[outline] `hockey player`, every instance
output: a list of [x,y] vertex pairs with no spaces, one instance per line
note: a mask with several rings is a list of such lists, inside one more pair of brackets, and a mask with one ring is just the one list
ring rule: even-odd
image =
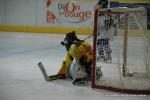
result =
[[[98,55],[97,60],[109,62],[108,61],[112,62],[111,61],[111,53],[112,51],[110,47],[109,40],[110,37],[109,36],[108,30],[109,30],[112,23],[111,16],[107,14],[102,14],[102,12],[99,16],[98,21],[98,23],[100,27],[98,27],[98,36],[97,36],[98,38],[97,43],[98,51]],[[108,0],[99,0],[96,6],[96,7],[101,8],[107,8],[108,6]]]
[[[61,43],[62,45],[66,47],[66,51],[67,51],[66,57],[58,73],[55,75],[48,76],[42,63],[40,62],[39,61],[38,65],[46,81],[50,81],[58,79],[67,78],[71,78],[73,80],[73,84],[76,85],[84,84],[91,80],[91,75],[93,55],[92,54],[92,48],[90,44],[84,40],[81,40],[77,38],[75,31],[73,31],[68,33],[67,33],[64,39]],[[100,68],[97,68],[96,71],[96,79],[100,79],[103,75],[103,74]]]
[[[65,61],[64,61],[62,66],[59,72],[57,73],[60,74],[65,74],[66,77],[71,77],[73,81],[73,84],[77,85],[80,84],[84,84],[88,82],[91,78],[92,60],[93,60],[92,57],[93,57],[92,53],[92,49],[91,45],[87,42],[83,40],[78,39],[75,33],[75,31],[67,33],[65,39],[64,37],[64,41],[61,42],[62,45],[66,47],[67,53]],[[100,69],[99,70],[97,73],[97,77],[98,75],[97,79],[101,78],[102,77],[102,73]]]
[[92,48],[90,44],[85,41],[78,39],[75,33],[75,31],[67,33],[65,39],[64,37],[64,41],[61,42],[62,45],[66,47],[66,49],[67,53],[66,58],[59,72],[57,73],[60,74],[65,74],[66,77],[71,77],[73,80],[73,84],[76,84],[80,82],[81,83],[87,82],[89,80],[87,79],[91,77],[91,73],[92,57]]

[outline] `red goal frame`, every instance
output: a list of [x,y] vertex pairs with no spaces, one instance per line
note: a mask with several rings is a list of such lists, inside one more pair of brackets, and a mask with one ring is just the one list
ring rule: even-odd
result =
[[[95,72],[96,74],[95,68],[96,70],[96,48],[97,32],[97,24],[98,16],[100,9],[96,9],[95,12],[94,16],[94,20],[93,35],[93,59],[92,74],[92,81],[91,85],[92,83],[92,88],[99,89],[107,90],[121,93],[134,94],[145,94],[149,95],[150,94],[150,90],[140,90],[132,89],[118,88],[110,86],[101,85],[97,85],[96,82],[96,78],[95,80],[96,75]],[[126,63],[126,57],[125,53],[126,55],[126,50],[124,50],[128,47],[125,47],[123,52],[124,54],[123,63],[124,61],[124,67]],[[114,13],[126,13],[125,11],[121,11],[119,12],[111,12]],[[128,35],[127,28],[124,35],[124,37]],[[127,40],[124,40],[124,44],[126,44]],[[105,10],[106,13],[110,11],[107,11]],[[127,13],[126,15],[128,16]],[[128,24],[127,22],[126,24]]]

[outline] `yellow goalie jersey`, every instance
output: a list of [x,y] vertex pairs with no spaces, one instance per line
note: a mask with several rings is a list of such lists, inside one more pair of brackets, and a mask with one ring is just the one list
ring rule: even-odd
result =
[[84,41],[81,40],[79,43],[72,43],[70,46],[69,51],[68,49],[66,57],[65,61],[64,61],[62,66],[58,73],[59,74],[64,74],[68,76],[69,72],[70,66],[71,65],[74,58],[76,57],[80,64],[84,66],[84,65],[87,66],[87,64],[91,65],[92,63],[92,48],[90,44],[88,42]]

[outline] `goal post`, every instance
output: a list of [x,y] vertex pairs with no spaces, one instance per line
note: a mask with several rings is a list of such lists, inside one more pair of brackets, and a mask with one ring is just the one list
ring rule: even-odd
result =
[[[147,30],[147,15],[146,11],[143,7],[139,7],[137,8],[123,8],[101,9],[97,9],[96,8],[94,17],[93,46],[93,57],[92,78],[92,88],[106,89],[107,90],[126,93],[137,94],[150,94],[150,44],[149,46],[150,41],[146,32]],[[97,67],[101,69],[103,73],[103,77],[102,77],[98,80],[96,80],[96,71]]]

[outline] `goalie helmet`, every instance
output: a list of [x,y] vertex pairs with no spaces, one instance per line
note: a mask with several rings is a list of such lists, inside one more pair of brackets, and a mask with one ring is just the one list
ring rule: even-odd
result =
[[66,47],[67,52],[69,50],[71,45],[74,44],[79,45],[81,40],[79,39],[78,38],[76,35],[75,31],[74,31],[67,33],[63,41],[61,41],[61,44]]
[[107,8],[108,6],[108,0],[98,0],[97,4],[98,8]]

